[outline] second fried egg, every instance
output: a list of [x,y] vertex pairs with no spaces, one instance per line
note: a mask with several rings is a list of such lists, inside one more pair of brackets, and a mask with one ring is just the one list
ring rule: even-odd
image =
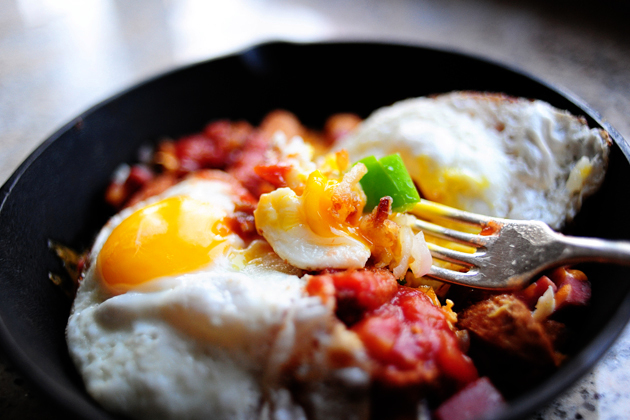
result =
[[342,140],[338,146],[347,150],[353,161],[371,155],[379,157],[396,152],[400,153],[412,177],[425,198],[469,211],[508,218],[542,220],[557,230],[574,217],[580,207],[583,197],[595,191],[603,180],[607,163],[610,141],[604,130],[589,129],[584,120],[553,107],[543,101],[469,92],[455,92],[449,94],[405,100],[375,112],[359,126],[355,132]]

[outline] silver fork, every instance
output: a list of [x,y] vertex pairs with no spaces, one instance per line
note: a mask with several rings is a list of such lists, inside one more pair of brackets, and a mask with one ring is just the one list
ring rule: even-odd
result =
[[463,272],[433,265],[427,276],[445,282],[485,289],[517,289],[527,286],[535,276],[545,270],[562,265],[584,262],[597,262],[630,265],[630,242],[566,236],[556,232],[543,222],[514,220],[485,216],[459,210],[424,200],[411,212],[420,217],[426,215],[478,227],[482,230],[482,234],[472,234],[448,228],[420,219],[416,219],[414,228],[430,235],[476,248],[475,253],[467,253],[428,243],[433,258],[457,264],[469,269]]

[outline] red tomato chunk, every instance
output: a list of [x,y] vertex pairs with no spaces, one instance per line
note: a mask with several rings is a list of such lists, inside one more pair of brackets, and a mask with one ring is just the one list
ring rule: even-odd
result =
[[336,299],[336,312],[338,317],[360,337],[375,365],[374,374],[375,378],[386,385],[404,387],[417,385],[441,388],[460,388],[479,377],[471,360],[463,353],[442,309],[434,305],[429,297],[420,290],[398,285],[392,274],[387,270],[370,269],[364,270],[352,270],[331,274],[324,274],[311,277],[306,289],[310,294],[320,296],[326,302],[332,298]]

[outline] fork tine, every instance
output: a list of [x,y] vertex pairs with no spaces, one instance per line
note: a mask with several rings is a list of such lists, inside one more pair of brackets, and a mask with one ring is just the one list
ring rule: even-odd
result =
[[424,232],[430,234],[439,238],[460,243],[465,245],[479,247],[486,246],[490,240],[490,236],[484,236],[462,232],[444,227],[433,223],[418,219],[415,219],[413,227]]
[[497,219],[460,210],[424,199],[415,205],[411,212],[421,217],[424,215],[434,216],[468,224],[484,227]]
[[478,265],[480,253],[478,252],[473,253],[469,253],[457,251],[434,244],[428,242],[427,245],[433,257],[442,260],[458,264],[469,266],[474,266]]
[[472,285],[479,276],[475,270],[471,270],[467,272],[462,272],[456,271],[433,265],[430,270],[426,275],[428,277],[433,278],[437,280],[464,285]]

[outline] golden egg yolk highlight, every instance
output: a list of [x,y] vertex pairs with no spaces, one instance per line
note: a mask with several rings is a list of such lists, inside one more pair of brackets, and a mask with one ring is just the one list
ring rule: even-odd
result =
[[490,185],[490,181],[484,177],[479,178],[475,178],[458,168],[441,167],[431,160],[426,156],[421,156],[416,161],[416,169],[419,173],[418,179],[421,179],[420,188],[425,197],[430,200],[453,207],[460,208],[463,206],[461,202],[461,197],[468,197],[483,198],[484,191],[488,189]]
[[108,288],[120,294],[156,278],[181,274],[199,269],[211,262],[213,249],[225,239],[217,234],[218,223],[225,215],[223,211],[218,210],[211,205],[191,198],[178,196],[165,199],[138,210],[122,221],[111,233],[98,255],[96,266],[97,272]]
[[310,173],[303,195],[303,206],[306,222],[313,232],[317,235],[328,238],[337,236],[342,232],[362,242],[366,243],[367,239],[362,236],[357,226],[354,226],[346,221],[352,210],[355,210],[342,206],[334,206],[332,197],[334,193],[334,188],[338,187],[339,181],[329,179],[318,170]]

